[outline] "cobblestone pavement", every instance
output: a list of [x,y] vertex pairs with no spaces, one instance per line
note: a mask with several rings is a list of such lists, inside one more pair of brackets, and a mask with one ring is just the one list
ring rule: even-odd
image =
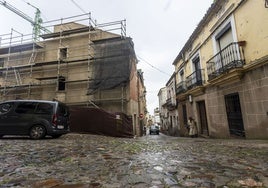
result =
[[219,139],[185,138],[171,137],[163,135],[149,135],[133,139],[107,137],[103,136],[80,134],[69,134],[56,139],[31,140],[27,138],[4,138],[0,140],[0,187],[28,187],[39,188],[43,187],[48,188],[54,187],[59,188],[85,188],[89,187],[126,188],[130,187],[137,188],[149,187],[154,188],[183,187],[220,187],[224,188],[243,187],[268,187],[268,140],[245,140],[237,139],[229,140]]

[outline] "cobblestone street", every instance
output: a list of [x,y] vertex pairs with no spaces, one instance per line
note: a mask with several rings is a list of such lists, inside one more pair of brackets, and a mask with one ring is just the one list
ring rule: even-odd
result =
[[241,187],[268,187],[268,140],[250,140],[236,139],[228,140],[220,139],[186,138],[170,137],[162,134],[158,135],[149,135],[133,139],[108,137],[95,135],[69,134],[57,139],[31,140],[27,138],[10,138],[6,137],[0,140],[1,153],[0,158],[1,165],[0,172],[0,187],[44,187],[48,188],[53,187],[59,188],[78,187],[106,187],[110,188],[141,187],[161,188],[172,187],[222,187],[226,188]]

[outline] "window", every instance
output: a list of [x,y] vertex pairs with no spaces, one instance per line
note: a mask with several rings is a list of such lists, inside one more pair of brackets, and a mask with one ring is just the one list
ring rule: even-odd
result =
[[168,98],[171,98],[171,90],[168,90]]
[[[4,66],[4,58],[0,58],[0,68],[3,68]],[[0,71],[0,76],[2,76],[3,72],[4,71]]]
[[184,70],[182,69],[179,73],[180,77],[179,75],[180,79],[180,82],[183,82],[184,80]]
[[33,114],[36,106],[36,103],[32,102],[22,102],[24,103],[20,103],[17,107],[15,111],[16,113],[23,114]]
[[231,23],[229,22],[216,36],[215,38],[217,42],[217,50],[220,51],[233,42],[234,42],[233,36],[232,33]]
[[61,116],[65,116],[69,114],[68,107],[59,103],[58,108],[58,109],[57,113]]
[[44,103],[39,103],[37,106],[37,108],[35,112],[38,114],[46,114],[51,115],[53,112],[53,106],[52,104]]
[[219,28],[215,31],[213,39],[214,53],[215,55],[213,61],[214,64],[211,67],[215,75],[221,74],[227,70],[238,65],[237,63],[241,64],[240,53],[238,45],[235,43],[237,40],[234,17],[232,14],[225,22],[221,24]]
[[[237,40],[235,24],[234,16],[232,15],[216,29],[212,38],[213,38],[214,54],[216,54],[222,50],[227,46],[233,42],[236,42]],[[216,59],[215,61],[217,61]]]
[[7,113],[12,109],[13,105],[13,103],[4,103],[0,105],[0,115],[3,114]]
[[195,83],[200,84],[202,83],[202,76],[201,72],[200,59],[199,55],[195,56],[192,60],[193,66],[193,71],[194,73],[192,82],[195,84]]
[[68,53],[67,48],[60,48],[59,51],[59,59],[62,60],[67,58],[67,51]]
[[64,91],[65,89],[65,77],[61,76],[60,76],[58,80],[58,91]]
[[0,67],[1,69],[4,65],[4,58],[0,58]]
[[200,69],[200,59],[198,54],[197,56],[196,56],[192,59],[193,67],[193,71],[196,71]]
[[179,94],[185,91],[186,89],[186,85],[184,71],[183,67],[180,71],[179,69],[178,76],[178,83],[176,87],[176,91],[178,95]]

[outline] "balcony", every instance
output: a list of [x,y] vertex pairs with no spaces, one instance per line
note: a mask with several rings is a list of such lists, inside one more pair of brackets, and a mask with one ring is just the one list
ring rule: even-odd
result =
[[245,64],[245,60],[242,46],[245,44],[245,40],[241,42],[235,42],[231,43],[218,53],[209,60],[208,60],[207,64],[208,78],[210,80],[215,78],[227,72],[232,69],[241,67]]
[[197,86],[202,86],[204,82],[204,69],[199,69],[195,71],[190,75],[186,78],[186,86],[188,90],[189,90]]
[[174,110],[176,107],[176,100],[174,103],[173,100],[170,98],[169,97],[166,101],[166,106],[168,110]]
[[177,83],[176,90],[176,94],[180,94],[185,92],[187,90],[186,83],[187,82],[184,81],[180,82],[178,85]]

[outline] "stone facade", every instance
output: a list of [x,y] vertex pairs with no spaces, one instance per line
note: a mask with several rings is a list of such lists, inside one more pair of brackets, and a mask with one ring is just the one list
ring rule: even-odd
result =
[[231,1],[215,1],[211,6],[199,24],[174,61],[173,64],[176,70],[176,94],[178,102],[179,122],[181,129],[181,135],[188,135],[184,127],[189,116],[194,117],[197,123],[199,135],[207,136],[215,138],[229,138],[235,136],[249,138],[268,138],[268,109],[267,105],[268,81],[267,73],[268,61],[268,52],[267,48],[268,42],[267,33],[263,32],[268,30],[268,23],[261,20],[268,20],[267,9],[261,1],[229,0]]
[[167,89],[168,88],[164,87],[160,89],[158,93],[159,105],[160,121],[161,129],[163,132],[167,132],[169,123],[168,116],[168,111],[166,106],[165,106],[167,98]]
[[[143,83],[143,77],[137,70],[137,60],[132,39],[122,34],[112,33],[98,27],[74,22],[69,23],[68,20],[61,19],[59,24],[49,23],[54,26],[53,32],[42,35],[40,41],[25,40],[21,39],[21,43],[12,42],[19,37],[11,34],[10,38],[2,38],[2,41],[11,41],[0,47],[0,101],[17,98],[28,99],[57,100],[65,103],[70,106],[85,106],[101,108],[109,112],[122,112],[132,117],[134,131],[139,136],[141,123],[138,114],[145,113],[146,101],[139,98],[145,99],[145,87]],[[107,26],[124,29],[124,21],[114,22]],[[76,16],[77,22],[88,19],[90,18],[82,16]]]

